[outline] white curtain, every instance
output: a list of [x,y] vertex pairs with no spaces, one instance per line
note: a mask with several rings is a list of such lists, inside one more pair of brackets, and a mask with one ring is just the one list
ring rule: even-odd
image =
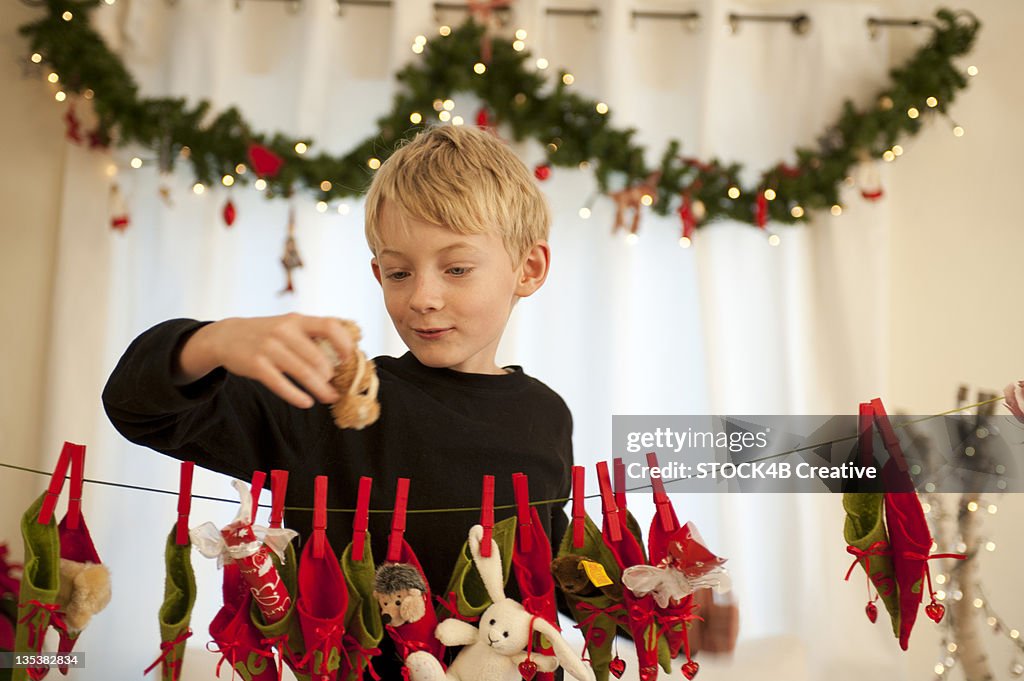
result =
[[[725,414],[851,413],[858,401],[884,393],[887,327],[887,208],[861,200],[855,187],[845,190],[843,216],[812,216],[805,227],[769,227],[782,238],[777,247],[749,225],[718,224],[699,230],[692,249],[678,248],[679,221],[645,214],[637,242],[610,235],[614,208],[599,197],[588,220],[577,215],[595,189],[587,173],[557,168],[544,186],[554,210],[552,274],[543,290],[518,306],[499,353],[499,362],[519,364],[561,393],[574,413],[576,462],[587,465],[610,456],[611,414]],[[152,324],[177,315],[205,319],[296,311],[354,317],[365,329],[364,347],[373,354],[404,352],[385,314],[377,284],[370,275],[359,201],[318,213],[312,197],[267,201],[250,187],[212,188],[197,196],[185,171],[161,179],[148,150],[124,149],[108,157],[69,146],[55,299],[46,441],[54,455],[64,438],[90,444],[89,476],[175,490],[177,463],[123,442],[103,417],[99,396],[105,378],[130,339]],[[886,77],[888,45],[870,39],[863,23],[872,9],[858,2],[771,6],[772,12],[807,11],[813,23],[807,35],[795,36],[785,25],[744,23],[735,36],[725,31],[727,13],[763,10],[731,2],[656,3],[601,0],[599,21],[546,15],[544,2],[517,2],[512,26],[528,30],[527,49],[574,74],[579,91],[608,103],[616,126],[635,126],[654,166],[668,138],[681,139],[685,155],[743,162],[754,173],[807,146],[835,119],[845,96],[865,106]],[[430,2],[396,0],[390,9],[349,6],[341,17],[330,0],[307,0],[293,13],[285,3],[179,0],[175,3],[123,2],[97,9],[94,20],[137,77],[143,95],[209,98],[216,108],[237,105],[256,129],[310,135],[314,151],[344,152],[374,130],[374,120],[390,106],[396,69],[417,57],[410,48],[416,34],[436,35],[438,23],[458,23],[458,12],[434,17]],[[839,579],[846,566],[839,497],[820,495],[694,495],[674,498],[681,517],[695,520],[713,549],[730,558],[742,620],[740,647],[733,663],[702,657],[702,678],[759,677],[797,679],[907,678],[882,627],[865,622],[863,586]],[[158,652],[156,617],[163,586],[162,543],[175,516],[173,497],[91,485],[85,507],[100,551],[114,572],[115,598],[108,612],[94,621],[80,646],[91,654],[81,679],[134,678]],[[209,678],[216,658],[202,649],[208,624],[220,601],[219,576],[210,561],[195,557],[200,587],[185,678]],[[283,297],[280,259],[289,208],[296,210],[298,244],[306,266],[296,274],[297,294]],[[112,163],[129,202],[132,227],[121,235],[107,227],[108,166]],[[672,21],[631,20],[632,10],[667,8],[702,15],[696,31]],[[225,522],[235,513],[229,505],[196,501],[191,520]],[[226,481],[210,474],[197,479],[195,493],[231,496]],[[530,167],[544,158],[540,146],[532,141],[515,147]],[[466,94],[437,93],[455,99],[459,113],[472,122],[476,107]],[[630,504],[644,527],[652,514],[644,496],[636,494]],[[239,219],[228,229],[219,215],[230,196]],[[171,187],[172,208],[157,193],[161,183]],[[137,171],[127,165],[135,154],[148,162]]]

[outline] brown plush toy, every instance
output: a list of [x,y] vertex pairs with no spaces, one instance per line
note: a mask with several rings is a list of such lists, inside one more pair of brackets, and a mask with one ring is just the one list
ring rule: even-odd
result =
[[397,628],[407,623],[419,621],[424,615],[426,606],[424,595],[426,588],[420,573],[414,566],[404,563],[386,563],[377,569],[373,594],[381,609],[381,618],[383,623]]
[[[347,361],[341,362],[329,343],[321,341],[320,346],[334,365],[335,371],[331,383],[341,396],[340,400],[332,405],[332,414],[338,427],[344,429],[361,429],[376,422],[380,414],[380,407],[377,397],[379,385],[375,364],[358,347]],[[361,339],[361,332],[357,324],[349,320],[340,320],[351,335],[354,342],[358,343]]]
[[111,599],[110,571],[105,565],[88,562],[80,562],[61,558],[59,588],[56,600],[64,614],[64,620],[70,632],[75,633],[85,628],[92,616],[105,608]]
[[583,556],[568,554],[554,558],[551,564],[551,571],[563,592],[571,595],[582,596],[591,596],[600,592],[617,602],[622,600],[621,586],[614,583],[599,588],[593,584],[583,567],[583,562],[589,560]]

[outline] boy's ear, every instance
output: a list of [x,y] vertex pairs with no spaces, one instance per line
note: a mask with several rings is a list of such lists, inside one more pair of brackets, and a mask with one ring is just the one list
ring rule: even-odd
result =
[[382,280],[380,268],[378,263],[375,257],[371,259],[371,263],[370,261],[372,271],[375,278],[379,284],[382,284]]
[[538,241],[526,254],[520,269],[515,294],[520,297],[527,297],[536,292],[543,284],[548,274],[550,263],[550,249],[547,241]]

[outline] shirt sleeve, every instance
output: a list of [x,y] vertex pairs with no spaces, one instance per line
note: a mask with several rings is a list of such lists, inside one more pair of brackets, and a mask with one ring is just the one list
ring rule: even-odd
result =
[[294,460],[294,438],[289,438],[287,433],[302,432],[310,436],[323,427],[323,418],[317,425],[308,414],[327,407],[318,404],[308,411],[293,408],[257,382],[231,374],[222,368],[216,369],[197,381],[183,386],[175,385],[172,373],[177,354],[185,341],[206,323],[187,319],[176,319],[164,322],[146,331],[133,341],[112,372],[102,394],[103,405],[114,427],[128,440],[182,460],[192,460],[204,468],[246,479],[254,470],[278,467],[280,462]]

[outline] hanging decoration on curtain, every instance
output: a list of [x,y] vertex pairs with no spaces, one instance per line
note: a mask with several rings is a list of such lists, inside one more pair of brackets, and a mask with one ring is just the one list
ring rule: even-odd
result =
[[284,246],[284,250],[280,261],[285,270],[286,280],[285,287],[279,292],[280,294],[291,293],[295,291],[293,279],[293,270],[303,267],[303,262],[299,253],[295,237],[295,213],[293,206],[289,211],[289,219],[287,229],[287,234]]
[[[508,4],[495,0],[474,2],[469,21],[415,45],[419,58],[396,74],[400,85],[391,111],[378,119],[379,131],[342,155],[306,153],[316,144],[312,139],[256,132],[235,107],[214,115],[209,100],[190,105],[185,98],[143,99],[130,73],[89,24],[88,15],[98,3],[93,0],[46,0],[47,15],[20,28],[33,50],[33,62],[47,64],[59,80],[57,101],[65,101],[68,93],[86,93],[99,121],[95,136],[118,146],[133,144],[156,150],[163,142],[174,152],[165,161],[187,160],[197,181],[196,191],[220,178],[250,182],[243,161],[247,156],[255,173],[254,186],[269,196],[288,196],[303,189],[323,204],[365,192],[373,172],[400,143],[433,123],[434,112],[441,121],[453,120],[448,104],[457,92],[471,92],[484,103],[477,124],[491,127],[504,124],[516,141],[529,137],[545,145],[547,159],[534,169],[539,181],[549,178],[552,167],[591,169],[602,194],[642,188],[656,214],[679,212],[685,246],[698,226],[726,219],[764,227],[767,221],[787,224],[802,223],[811,211],[824,209],[840,215],[840,188],[863,158],[892,160],[903,151],[896,142],[920,132],[927,113],[946,114],[957,93],[967,87],[968,78],[954,62],[971,51],[980,23],[969,11],[938,10],[932,39],[901,67],[892,70],[892,81],[877,95],[875,105],[860,111],[848,100],[838,120],[819,138],[817,148],[795,148],[791,165],[783,162],[762,172],[754,185],[742,186],[742,164],[713,160],[695,163],[679,154],[683,144],[671,140],[655,169],[645,165],[645,149],[633,140],[636,130],[613,127],[609,107],[573,91],[574,76],[564,71],[550,84],[518,37],[515,43],[492,36],[488,28],[495,9]],[[866,199],[880,198],[881,187],[863,188]]]

